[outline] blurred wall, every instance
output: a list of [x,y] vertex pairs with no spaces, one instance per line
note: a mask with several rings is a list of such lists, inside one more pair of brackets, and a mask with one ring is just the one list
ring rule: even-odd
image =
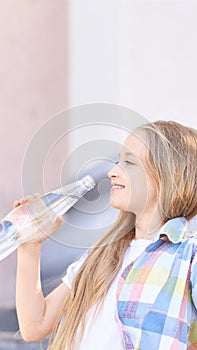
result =
[[161,0],[157,1],[149,0],[101,0],[97,1],[87,0],[80,1],[72,0],[70,4],[70,26],[71,30],[70,51],[70,75],[69,100],[71,105],[76,105],[97,102],[115,103],[132,109],[143,115],[150,120],[165,119],[174,119],[197,128],[197,91],[196,87],[197,73],[196,65],[197,59],[196,35],[197,29],[196,15],[197,11],[197,2],[192,0],[179,0],[173,1]]
[[171,1],[161,0],[157,1],[147,0],[121,0],[120,13],[120,35],[121,39],[119,43],[120,61],[120,100],[123,105],[133,108],[151,120],[163,119],[167,120],[171,119],[176,120],[197,128],[197,91],[196,87],[197,75],[197,70],[196,66],[197,58],[197,48],[196,41],[197,23],[196,19],[197,7],[197,2],[192,0],[181,0]]
[[[68,4],[66,0],[58,0],[54,1],[44,0],[40,1],[22,0],[14,1],[13,0],[0,1],[0,120],[0,158],[1,170],[0,193],[0,214],[1,218],[12,208],[12,204],[15,199],[19,199],[22,195],[21,177],[23,157],[31,139],[44,122],[60,111],[67,107],[68,62],[67,58],[68,46]],[[7,307],[14,303],[15,275],[16,256],[14,254],[0,263],[0,306]],[[58,155],[51,160],[49,175],[51,183],[55,182],[56,174],[55,170],[58,160]]]
[[[0,211],[1,217],[10,210],[13,200],[21,196],[21,185],[20,181],[22,160],[29,141],[44,122],[66,107],[72,107],[89,103],[101,102],[117,104],[131,108],[150,120],[163,119],[174,119],[197,128],[197,106],[196,71],[197,52],[195,36],[197,29],[196,19],[197,3],[191,0],[161,1],[143,0],[58,0],[54,1],[46,0],[20,0],[16,2],[7,0],[0,3],[0,45],[1,49],[0,62],[0,110],[1,126],[0,130],[1,154]],[[5,279],[5,270],[7,278],[4,289],[0,289],[0,306],[14,304],[14,296],[15,256],[13,255],[0,264],[0,280],[1,286]],[[52,176],[51,183],[55,182],[58,155],[58,151],[52,159],[52,171],[48,170],[48,177]],[[79,135],[72,133],[73,143],[81,143]]]

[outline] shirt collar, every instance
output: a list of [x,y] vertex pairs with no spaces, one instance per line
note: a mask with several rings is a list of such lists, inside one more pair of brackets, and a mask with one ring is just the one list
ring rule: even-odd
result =
[[154,242],[158,240],[161,236],[162,235],[166,235],[171,242],[174,243],[179,243],[183,241],[183,240],[192,236],[191,232],[188,232],[187,227],[187,220],[183,217],[176,217],[178,218],[174,218],[167,221],[156,234],[153,239],[152,242]]

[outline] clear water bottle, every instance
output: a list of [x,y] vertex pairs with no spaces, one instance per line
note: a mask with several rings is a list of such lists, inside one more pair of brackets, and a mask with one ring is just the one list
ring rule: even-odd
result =
[[79,180],[42,196],[38,200],[34,199],[29,203],[20,206],[12,210],[0,223],[0,261],[4,259],[23,243],[35,239],[39,233],[46,230],[47,225],[50,225],[51,223],[56,217],[65,213],[81,198],[96,185],[94,179],[88,175]]

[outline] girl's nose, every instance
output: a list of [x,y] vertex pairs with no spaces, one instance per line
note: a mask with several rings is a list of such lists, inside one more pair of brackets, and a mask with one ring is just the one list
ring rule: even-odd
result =
[[108,177],[111,178],[115,178],[119,176],[118,161],[113,168],[108,172]]

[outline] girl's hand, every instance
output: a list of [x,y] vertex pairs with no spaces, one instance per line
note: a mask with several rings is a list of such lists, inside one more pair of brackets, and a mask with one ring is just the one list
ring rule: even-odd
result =
[[26,198],[22,198],[18,201],[15,201],[13,207],[18,210],[13,210],[10,215],[11,215],[10,220],[13,223],[17,230],[18,239],[23,243],[29,242],[34,243],[41,243],[47,238],[55,232],[61,226],[62,222],[62,217],[57,217],[55,213],[48,207],[46,205],[39,194],[35,194],[34,196],[27,196]]

